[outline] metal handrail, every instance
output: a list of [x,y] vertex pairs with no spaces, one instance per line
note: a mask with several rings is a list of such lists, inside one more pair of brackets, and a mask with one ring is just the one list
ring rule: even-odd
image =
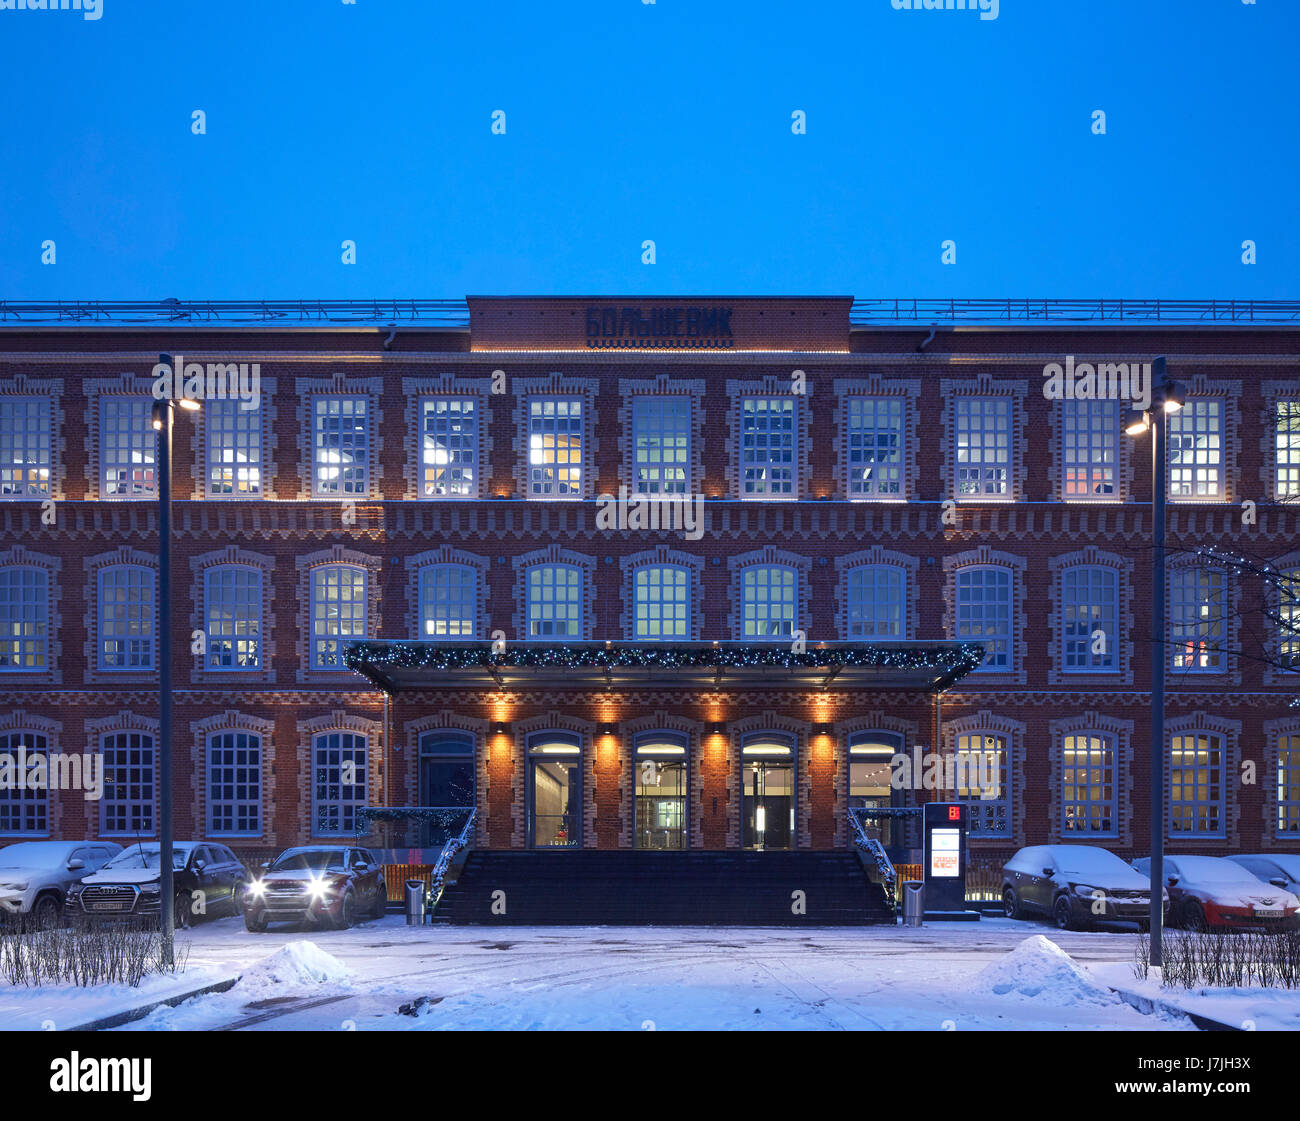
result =
[[882,877],[882,884],[888,904],[892,912],[896,907],[896,871],[883,847],[877,839],[868,836],[855,809],[849,809],[848,814],[853,842],[857,848],[871,857]]
[[446,842],[430,875],[429,906],[430,912],[436,906],[445,886],[445,877],[452,861],[457,854],[469,845],[469,837],[473,827],[477,812],[476,808],[471,811],[461,832]]

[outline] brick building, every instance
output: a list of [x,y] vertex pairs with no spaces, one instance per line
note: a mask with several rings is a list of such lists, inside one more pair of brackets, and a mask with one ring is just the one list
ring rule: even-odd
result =
[[1299,650],[1284,592],[1253,569],[1300,570],[1300,325],[1232,322],[1001,321],[952,304],[950,322],[841,299],[475,299],[448,305],[52,308],[0,314],[0,753],[101,753],[107,782],[98,801],[73,791],[0,790],[0,843],[31,837],[151,836],[156,824],[157,529],[151,394],[160,352],[207,375],[202,409],[177,412],[174,465],[173,624],[177,836],[210,836],[249,854],[305,840],[353,836],[358,807],[475,805],[481,848],[843,849],[849,805],[909,806],[932,795],[890,786],[890,757],[928,751],[990,761],[995,787],[940,792],[970,802],[973,854],[992,862],[1023,843],[1077,839],[1135,856],[1145,852],[1149,700],[1149,441],[1124,435],[1119,400],[1049,400],[1042,391],[1049,363],[1141,363],[1163,353],[1189,404],[1171,419],[1168,757],[1170,851],[1300,849],[1300,715],[1291,663]]

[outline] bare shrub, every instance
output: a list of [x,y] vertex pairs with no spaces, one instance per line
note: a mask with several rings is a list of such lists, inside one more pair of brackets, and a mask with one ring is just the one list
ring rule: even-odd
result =
[[166,966],[163,961],[161,936],[159,932],[122,927],[104,926],[65,929],[23,930],[0,934],[0,979],[12,986],[37,987],[43,985],[71,984],[82,987],[113,983],[137,987],[143,978],[154,974],[183,972],[188,955],[188,944],[177,944],[174,965]]
[[[1281,930],[1249,930],[1237,932],[1166,932],[1163,942],[1162,986],[1182,988],[1231,988],[1254,987],[1300,989],[1300,929]],[[1148,977],[1150,949],[1148,936],[1140,935],[1135,948],[1134,975],[1143,981]]]

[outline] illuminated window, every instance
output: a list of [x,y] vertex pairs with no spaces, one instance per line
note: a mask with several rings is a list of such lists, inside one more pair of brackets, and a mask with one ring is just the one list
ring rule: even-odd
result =
[[258,734],[242,731],[226,731],[209,736],[207,748],[208,776],[208,836],[261,836],[261,825],[262,741]]
[[741,402],[740,464],[741,498],[796,498],[797,437],[796,432],[796,402],[792,396],[776,397],[746,397]]
[[312,811],[313,833],[317,836],[355,836],[357,823],[356,811],[368,805],[367,788],[367,769],[368,743],[366,735],[335,730],[315,736],[313,742],[312,775]]
[[[41,774],[48,773],[48,742],[45,735],[28,731],[0,732],[0,760],[8,760],[15,771],[14,779],[37,779],[37,782],[11,781],[0,783],[0,836],[49,836],[48,782],[40,781]],[[27,769],[24,774],[18,766],[18,759],[26,759]]]
[[1217,568],[1187,567],[1174,570],[1170,578],[1169,626],[1171,667],[1184,672],[1224,672],[1228,605],[1226,571]]
[[1119,401],[1110,400],[1064,400],[1059,403],[1062,410],[1063,426],[1062,438],[1063,494],[1067,500],[1077,501],[1115,498],[1120,427]]
[[527,635],[529,639],[555,640],[566,639],[579,639],[583,637],[583,574],[577,566],[564,564],[540,564],[527,569]]
[[1275,423],[1275,491],[1277,499],[1300,498],[1300,400],[1277,401]]
[[852,396],[847,399],[847,493],[850,499],[897,498],[903,494],[903,401],[898,398],[879,398]]
[[1278,574],[1276,591],[1277,599],[1278,643],[1279,661],[1281,665],[1293,668],[1300,668],[1300,569],[1292,569]]
[[1224,836],[1224,772],[1225,750],[1222,735],[1203,732],[1190,732],[1172,736],[1170,743],[1170,780],[1169,817],[1171,834],[1177,836]]
[[864,565],[850,569],[845,576],[847,627],[847,639],[900,639],[905,637],[906,624],[905,620],[907,589],[907,578],[904,569],[894,565]]
[[1063,570],[1061,578],[1062,640],[1062,669],[1068,672],[1111,672],[1119,670],[1119,574],[1113,569],[1094,566],[1072,566]]
[[154,828],[155,778],[155,743],[152,734],[128,731],[105,735],[100,742],[103,761],[104,788],[100,804],[101,824],[100,833],[105,836],[128,836],[135,839],[151,837]]
[[1219,399],[1189,399],[1184,407],[1168,416],[1169,461],[1169,494],[1172,499],[1212,500],[1224,498],[1224,402]]
[[1080,732],[1064,735],[1062,743],[1062,834],[1074,835],[1117,836],[1116,795],[1117,756],[1114,736],[1095,732]]
[[0,568],[0,673],[44,671],[48,665],[49,582],[45,570],[31,567]]
[[425,497],[462,498],[477,496],[478,491],[478,420],[475,400],[471,398],[435,397],[421,400],[420,462],[421,494]]
[[214,670],[257,670],[261,665],[263,573],[250,565],[216,565],[207,569],[204,575],[204,595],[207,656],[205,662],[206,668]]
[[152,569],[137,565],[117,565],[100,568],[97,579],[99,621],[98,630],[98,667],[103,670],[150,669],[154,668],[155,618],[155,574]]
[[686,494],[690,488],[690,440],[691,398],[678,395],[660,396],[638,396],[633,398],[632,407],[634,471],[633,492],[640,494]]
[[970,566],[958,570],[955,576],[955,639],[984,642],[987,650],[986,658],[976,672],[1008,671],[1014,668],[1013,640],[1013,574],[1009,569],[993,566]]
[[477,571],[469,565],[450,563],[425,565],[419,572],[419,596],[420,638],[475,638],[477,607],[479,592],[479,577]]
[[1277,739],[1277,787],[1276,826],[1279,833],[1300,833],[1300,733],[1281,734]]
[[796,627],[798,604],[798,574],[794,568],[780,565],[759,565],[745,568],[741,574],[741,638],[779,639],[792,637]]
[[0,397],[0,499],[16,500],[49,498],[52,467],[51,444],[51,403],[49,397]]
[[359,396],[320,396],[313,397],[313,496],[328,498],[355,498],[367,496],[369,480],[369,423],[367,398]]
[[580,398],[546,398],[530,398],[528,416],[529,450],[528,494],[530,498],[564,499],[575,500],[581,498],[583,461],[583,404]]
[[635,622],[634,639],[655,641],[684,640],[690,637],[690,571],[684,567],[673,565],[647,565],[634,572]]
[[262,441],[261,408],[244,409],[239,399],[217,399],[206,402],[202,411],[207,451],[206,497],[259,497],[262,493]]
[[995,733],[977,732],[958,735],[955,740],[954,762],[954,799],[966,804],[968,810],[969,834],[973,836],[1009,838],[1011,832],[1008,741],[1005,736]]
[[959,497],[1007,496],[1010,492],[1011,454],[1010,437],[1011,401],[1007,398],[962,396],[955,400],[956,490]]
[[638,734],[634,739],[635,781],[634,848],[656,850],[681,850],[687,847],[688,736],[680,732],[656,730]]
[[364,640],[367,634],[367,574],[363,568],[346,565],[324,565],[311,569],[311,668],[341,670],[345,668],[343,658],[346,647],[353,642]]
[[158,434],[152,426],[152,400],[145,398],[104,396],[100,400],[99,410],[101,471],[100,482],[102,497],[114,499],[147,498],[156,496],[156,467],[155,460]]

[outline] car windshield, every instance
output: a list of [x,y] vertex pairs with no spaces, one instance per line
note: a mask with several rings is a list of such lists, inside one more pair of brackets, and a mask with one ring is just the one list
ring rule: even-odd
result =
[[1132,871],[1131,867],[1118,857],[1107,850],[1096,848],[1057,847],[1050,850],[1062,871],[1067,873],[1100,875],[1105,874],[1113,875],[1118,872],[1128,873]]
[[1230,860],[1210,857],[1181,857],[1177,863],[1182,876],[1191,881],[1210,883],[1254,882],[1258,879],[1241,866]]
[[270,867],[270,871],[308,871],[319,872],[329,870],[340,870],[344,867],[343,852],[328,850],[303,850],[283,853]]
[[0,850],[0,867],[50,868],[65,862],[71,851],[68,845],[62,843],[40,842],[25,842],[11,845]]
[[[154,845],[134,845],[115,856],[104,865],[105,869],[115,868],[120,869],[134,868],[159,869],[161,864],[161,847]],[[183,869],[191,849],[176,845],[173,849],[173,869]]]
[[[1272,862],[1276,864],[1283,874],[1293,881],[1300,881],[1300,856],[1288,854],[1279,854],[1268,857]],[[4,854],[0,854],[1,859]]]

